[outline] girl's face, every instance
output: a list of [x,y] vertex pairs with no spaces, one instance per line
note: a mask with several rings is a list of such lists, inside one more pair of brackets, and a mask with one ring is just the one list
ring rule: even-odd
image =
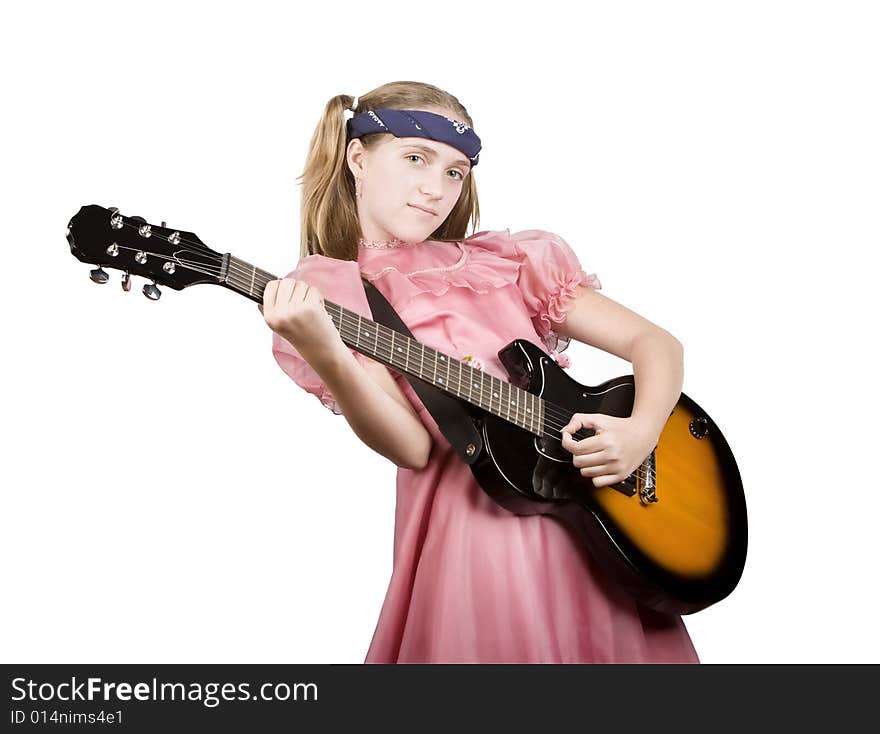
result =
[[[378,146],[368,152],[357,138],[349,143],[347,161],[354,176],[361,179],[361,197],[356,199],[362,234],[366,240],[381,241],[397,238],[409,242],[422,242],[443,223],[457,202],[470,167],[467,157],[457,149],[447,144],[419,137],[399,138],[387,133]],[[448,110],[425,109],[453,119],[455,115]]]

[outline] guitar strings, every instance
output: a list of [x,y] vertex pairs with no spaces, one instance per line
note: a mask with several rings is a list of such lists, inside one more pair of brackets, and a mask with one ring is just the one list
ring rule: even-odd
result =
[[[222,256],[198,242],[194,242],[181,238],[179,244],[188,245],[187,250],[195,249],[197,254],[201,254],[217,261],[218,265],[182,259],[174,256],[173,261],[192,270],[214,277],[220,278],[222,273]],[[527,391],[523,390],[523,396],[532,396],[544,402],[545,408],[545,418],[544,425],[554,429],[550,436],[556,440],[556,433],[561,438],[561,428],[568,424],[571,416],[561,406]],[[271,278],[262,284],[262,278],[255,278],[255,271],[239,267],[231,259],[229,271],[233,271],[241,276],[243,280],[253,279],[255,282],[259,281],[265,290],[265,284],[276,278]],[[385,340],[383,346],[390,348],[391,341],[377,328],[377,339]],[[348,335],[355,340],[359,339],[359,334],[348,327]],[[123,224],[133,229],[140,229],[137,225],[126,222],[123,218]],[[642,478],[642,463],[633,474]],[[341,329],[345,327],[344,312],[340,312]],[[514,405],[514,411],[518,417],[520,409],[518,400]],[[150,252],[147,253],[160,258],[168,256],[160,253]],[[168,242],[168,238],[158,234],[150,234]],[[471,367],[474,372],[482,375],[489,374]],[[137,250],[135,247],[118,246],[122,249]],[[574,438],[582,432],[579,430],[570,434]],[[653,476],[655,471],[649,468],[649,474]],[[482,397],[484,391],[481,383],[480,393]],[[510,386],[512,390],[521,390],[514,386]],[[499,412],[502,409],[499,395]],[[216,273],[209,269],[216,268]],[[407,335],[399,334],[404,337]]]

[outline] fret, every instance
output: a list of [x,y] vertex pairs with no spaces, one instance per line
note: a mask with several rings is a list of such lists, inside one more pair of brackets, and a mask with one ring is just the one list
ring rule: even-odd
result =
[[398,333],[397,337],[399,341],[402,340],[403,344],[397,346],[396,350],[399,355],[399,366],[404,367],[406,363],[406,355],[408,350],[403,347],[406,347],[409,340],[409,338],[405,335]]
[[351,335],[355,346],[359,351],[362,346],[362,320],[360,315],[354,312],[346,311],[350,325],[349,325],[348,330]]
[[[389,328],[382,325],[377,325],[380,335],[384,337],[382,343],[379,343],[377,337],[377,352],[387,360],[389,364],[393,364],[393,337],[394,331]],[[387,349],[387,356],[383,353],[382,349]],[[387,344],[390,338],[390,345]]]
[[422,344],[420,344],[420,349],[421,355],[420,354],[419,376],[424,378],[424,364],[425,346]]
[[346,326],[346,320],[347,310],[341,307],[340,308],[340,331],[343,335],[346,342],[349,346],[353,346],[352,341],[355,346],[357,342],[356,337],[351,334],[351,326]]
[[342,333],[342,322],[343,314],[342,307],[330,302],[325,301],[325,309],[333,321],[337,329]]
[[362,317],[358,313],[356,323],[355,344],[357,347],[361,347],[361,337]]
[[482,386],[481,382],[482,378],[482,372],[473,368],[471,373],[471,379],[473,386],[476,390],[476,402],[481,408],[485,408],[482,396]]
[[[341,308],[335,304],[331,303],[325,301],[325,309],[330,315],[337,330],[341,331],[342,327],[342,321],[341,323],[342,315]],[[330,312],[333,308],[334,312]],[[338,311],[338,314],[334,313]]]
[[384,357],[383,353],[383,339],[384,333],[381,325],[375,323],[374,327],[375,333],[376,331],[374,342],[375,340],[375,353],[377,357]]
[[509,391],[509,398],[513,414],[513,420],[514,424],[519,425],[521,424],[521,419],[519,415],[519,391],[515,386],[511,385]]
[[351,324],[348,330],[353,332],[354,341],[356,349],[360,352],[363,347],[363,345],[361,336],[363,324],[361,315],[355,312],[348,311],[348,317]]
[[243,293],[243,286],[233,281],[237,280],[241,281],[240,270],[247,264],[230,255],[230,265],[226,279],[226,283],[234,287],[239,291]]
[[262,300],[263,293],[269,281],[276,279],[274,276],[256,267],[246,264],[251,270],[251,274],[249,278],[246,274],[241,274],[241,279],[247,283],[248,290],[253,296],[258,297]]
[[[395,338],[399,341],[402,339],[407,341],[407,337],[396,330],[390,329],[391,335],[392,365],[403,368],[403,363],[405,362],[405,358],[402,359],[399,355],[403,355],[403,348],[399,345],[395,345]],[[396,357],[397,362],[393,362]]]
[[[437,365],[442,369],[443,356],[439,352],[435,352],[435,358]],[[439,385],[444,385],[445,378],[441,374],[437,379]],[[435,374],[436,372],[436,366],[435,368]]]
[[346,328],[346,314],[347,312],[344,308],[340,307],[340,331],[343,336],[343,339],[348,346],[354,346],[350,343],[354,340],[356,344],[356,339],[353,339],[350,333],[350,327]]
[[518,405],[517,392],[518,392],[514,386],[508,384],[508,403],[510,407],[508,409],[510,413],[512,407],[513,415],[513,422],[518,425],[520,420],[518,413]]

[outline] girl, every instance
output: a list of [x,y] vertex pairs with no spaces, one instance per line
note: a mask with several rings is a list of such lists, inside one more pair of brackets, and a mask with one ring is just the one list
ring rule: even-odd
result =
[[[495,353],[518,337],[541,345],[563,368],[571,363],[561,353],[573,337],[632,362],[638,396],[630,418],[575,413],[563,430],[563,444],[582,473],[600,486],[622,482],[652,450],[683,386],[682,345],[669,333],[599,293],[599,278],[584,271],[575,253],[561,237],[547,231],[482,231],[465,238],[468,223],[480,221],[474,171],[481,147],[468,112],[455,97],[431,84],[394,81],[357,98],[341,95],[330,99],[312,139],[303,176],[301,257],[294,271],[267,284],[260,309],[273,334],[273,353],[279,365],[297,384],[345,419],[361,440],[399,466],[392,577],[365,662],[473,663],[700,662],[682,621],[641,606],[605,578],[588,553],[560,521],[543,515],[517,516],[493,502],[445,438],[404,375],[347,347],[323,306],[323,297],[372,319],[361,276],[367,278],[388,299],[418,341],[506,380],[508,376]],[[585,426],[598,434],[577,442],[569,435]]]

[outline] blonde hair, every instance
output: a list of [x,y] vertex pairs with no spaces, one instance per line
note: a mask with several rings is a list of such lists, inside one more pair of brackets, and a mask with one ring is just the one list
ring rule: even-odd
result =
[[[328,101],[311,140],[303,173],[297,179],[302,184],[300,257],[317,254],[344,260],[358,260],[358,239],[362,236],[356,208],[354,178],[346,162],[347,143],[344,110],[350,108],[355,98],[348,95],[337,95]],[[413,81],[398,81],[385,84],[358,98],[357,113],[383,108],[390,109],[444,108],[455,112],[455,118],[463,121],[473,128],[473,122],[463,105],[452,95],[432,85]],[[469,221],[473,219],[474,231],[479,223],[479,204],[473,170],[467,176],[458,200],[446,219],[429,237],[435,240],[456,242],[465,238]],[[383,133],[372,133],[360,139],[366,149],[374,147]]]

